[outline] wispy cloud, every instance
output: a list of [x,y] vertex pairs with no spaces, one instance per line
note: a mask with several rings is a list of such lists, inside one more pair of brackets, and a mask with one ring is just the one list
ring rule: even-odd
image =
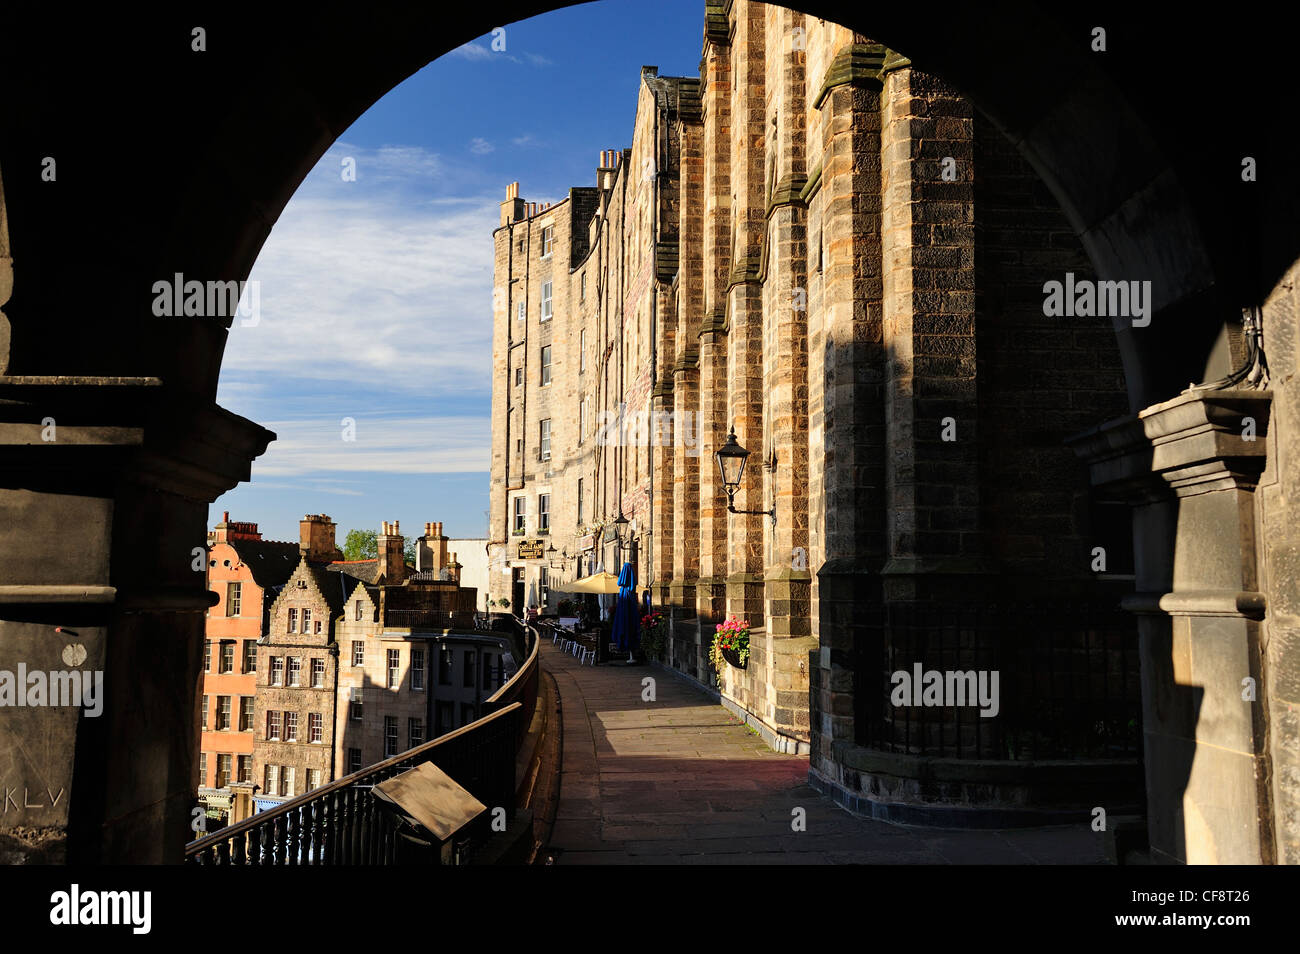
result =
[[[416,474],[478,472],[489,470],[490,446],[490,425],[487,417],[404,417],[360,416],[355,419],[354,440],[344,440],[344,428],[339,417],[318,417],[266,422],[279,436],[265,455],[254,463],[253,477],[258,487],[264,486],[263,477],[311,477],[327,485],[327,479],[313,477],[323,473],[379,472]],[[349,493],[348,488],[330,490],[322,492]]]
[[475,137],[470,142],[469,151],[477,155],[482,155],[490,153],[495,149],[494,145],[487,140],[481,137]]
[[472,41],[450,51],[445,55],[478,62],[494,60],[500,60],[522,65],[525,64],[537,67],[547,67],[553,65],[554,61],[538,53],[524,52],[520,55],[516,55],[508,50],[492,50],[490,42],[480,43]]
[[[233,325],[223,365],[222,400],[239,387],[257,390],[249,381],[272,376],[280,393],[293,382],[334,382],[342,389],[362,384],[400,391],[482,393],[489,389],[492,324],[492,232],[498,223],[498,200],[478,178],[481,172],[454,167],[437,154],[419,148],[387,147],[369,150],[339,142],[318,164],[285,209],[249,276],[260,283],[260,322],[254,326]],[[356,159],[357,181],[343,181],[339,171],[346,156]]]

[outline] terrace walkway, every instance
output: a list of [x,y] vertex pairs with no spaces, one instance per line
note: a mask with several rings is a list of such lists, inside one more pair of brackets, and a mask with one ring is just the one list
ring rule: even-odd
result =
[[[690,682],[657,666],[582,666],[543,638],[541,663],[557,681],[562,711],[563,741],[559,801],[552,838],[538,858],[553,857],[556,864],[1000,864],[1105,863],[1102,837],[1084,825],[1043,829],[985,831],[918,829],[854,816],[807,785],[808,758],[773,753],[752,731]],[[656,702],[642,702],[642,679],[655,678]],[[806,831],[792,831],[793,809],[806,810]]]

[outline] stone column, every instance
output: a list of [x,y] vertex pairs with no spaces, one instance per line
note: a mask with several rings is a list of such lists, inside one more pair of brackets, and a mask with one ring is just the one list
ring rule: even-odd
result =
[[[731,7],[733,72],[731,122],[732,269],[727,288],[728,380],[727,428],[734,428],[739,443],[752,452],[733,502],[736,510],[768,510],[764,484],[763,382],[763,304],[760,280],[766,205],[765,152],[766,121],[764,115],[766,5],[748,0],[735,0]],[[727,556],[727,613],[748,620],[753,629],[763,626],[763,565],[766,535],[771,525],[766,517],[728,513]],[[759,645],[752,638],[750,668],[756,675],[768,664]]]
[[720,4],[706,4],[703,107],[704,195],[703,251],[704,312],[699,333],[699,412],[698,441],[701,465],[699,472],[699,573],[696,592],[701,648],[706,655],[715,624],[725,616],[727,560],[726,551],[727,516],[726,501],[713,455],[725,440],[727,411],[725,298],[731,263],[731,194],[728,133],[731,113],[731,74],[727,19]]
[[[674,453],[673,576],[668,602],[677,618],[697,617],[695,585],[699,575],[699,521],[700,483],[699,332],[704,308],[703,233],[705,213],[703,131],[699,88],[684,84],[679,108],[680,176],[679,263],[676,290],[678,333],[671,371],[674,384]],[[698,672],[699,659],[691,658],[690,666]]]
[[[948,595],[962,575],[990,573],[980,547],[974,270],[973,123],[971,106],[935,79],[910,68],[907,61],[892,55],[884,65],[882,232],[884,263],[884,345],[887,357],[886,416],[888,449],[886,514],[890,558],[884,570],[886,599],[925,599]],[[953,179],[944,177],[945,163]]]
[[[1271,394],[1255,390],[1193,391],[1072,438],[1071,444],[1089,465],[1093,485],[1107,495],[1133,503],[1137,591],[1124,605],[1139,614],[1144,743],[1150,848],[1155,859],[1190,864],[1254,864],[1274,861],[1268,746],[1259,636],[1266,605],[1257,580],[1255,498],[1258,477],[1265,463]],[[1255,421],[1254,441],[1244,437],[1244,419]]]
[[809,146],[810,184],[802,191],[816,224],[808,283],[818,290],[809,320],[810,444],[820,450],[820,474],[813,487],[810,509],[821,530],[821,564],[817,571],[819,653],[812,686],[812,769],[833,777],[838,773],[832,747],[854,742],[856,692],[879,690],[856,683],[860,647],[879,637],[870,608],[879,602],[878,575],[883,559],[884,458],[881,247],[880,242],[880,72],[887,50],[875,44],[853,43],[841,47],[831,59],[811,104],[819,111],[820,144],[816,160]]
[[806,43],[803,14],[771,5],[767,9],[767,149],[770,169],[766,213],[765,248],[761,269],[763,296],[763,373],[765,401],[763,458],[773,463],[767,469],[765,500],[777,509],[775,525],[766,522],[770,543],[765,554],[764,609],[770,699],[765,717],[779,733],[808,742],[808,653],[815,645],[811,635],[811,575],[808,567],[807,230],[807,211],[801,195],[807,182],[804,140]]
[[171,392],[156,378],[8,377],[0,386],[0,582],[0,670],[79,673],[78,681],[103,691],[59,704],[6,708],[0,727],[0,747],[9,754],[0,784],[11,797],[0,823],[9,847],[27,860],[84,863],[180,863],[185,844],[193,838],[190,810],[196,805],[199,702],[205,612],[217,599],[206,587],[206,505],[249,475],[250,464],[275,435],[202,399]]

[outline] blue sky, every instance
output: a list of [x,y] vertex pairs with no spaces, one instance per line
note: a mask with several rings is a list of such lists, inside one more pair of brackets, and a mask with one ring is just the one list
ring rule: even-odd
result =
[[[600,150],[630,146],[641,65],[658,65],[661,75],[697,75],[702,43],[704,0],[656,0],[654,7],[628,0],[604,0],[505,25],[505,50],[493,52],[491,33],[441,57],[388,93],[344,133],[306,178],[278,220],[249,277],[260,283],[259,319],[232,327],[218,393],[219,404],[276,431],[279,439],[253,464],[252,477],[210,506],[209,527],[228,510],[232,519],[257,522],[265,538],[296,540],[298,521],[305,513],[328,513],[339,525],[339,540],[350,527],[377,529],[382,520],[400,520],[407,535],[418,535],[425,521],[442,521],[449,536],[486,536],[490,447],[492,238],[507,183],[517,180],[526,201],[557,201],[574,185],[592,186]],[[344,160],[355,159],[356,181],[343,181]],[[345,418],[354,421],[354,440],[345,440]]]

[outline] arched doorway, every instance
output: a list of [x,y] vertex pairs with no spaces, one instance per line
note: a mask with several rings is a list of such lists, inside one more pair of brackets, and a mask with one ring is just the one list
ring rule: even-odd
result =
[[[193,728],[199,618],[208,596],[193,582],[190,551],[203,540],[203,503],[242,478],[273,436],[212,404],[226,331],[222,323],[161,323],[140,305],[155,277],[180,271],[236,280],[246,276],[266,234],[297,183],[343,128],[396,82],[435,56],[496,25],[474,9],[390,12],[358,24],[350,18],[262,21],[265,53],[241,47],[237,13],[203,26],[213,44],[198,68],[187,40],[194,26],[174,17],[129,30],[93,20],[71,39],[51,22],[6,32],[4,87],[28,90],[7,102],[0,153],[17,253],[4,386],[9,405],[3,572],[6,644],[35,653],[52,627],[73,620],[110,679],[139,685],[138,697],[110,701],[110,722],[59,727],[56,748],[85,783],[66,822],[71,836],[102,858],[175,857],[184,839],[188,757],[176,739]],[[1081,439],[1099,483],[1115,484],[1147,501],[1139,518],[1139,579],[1153,660],[1174,658],[1170,673],[1151,672],[1150,699],[1178,683],[1179,642],[1215,641],[1204,620],[1226,620],[1249,677],[1263,676],[1248,647],[1258,645],[1259,588],[1253,491],[1266,455],[1233,435],[1230,417],[1269,418],[1257,394],[1177,398],[1187,383],[1223,377],[1246,358],[1233,311],[1262,301],[1295,260],[1297,238],[1278,224],[1296,203],[1294,187],[1271,183],[1261,189],[1278,219],[1242,214],[1234,184],[1206,187],[1212,163],[1191,160],[1201,142],[1182,107],[1135,101],[1122,80],[1153,78],[1117,49],[1111,62],[1092,57],[1084,24],[1018,4],[995,21],[976,11],[955,13],[938,35],[931,16],[905,11],[858,12],[810,2],[808,8],[876,36],[962,89],[1004,129],[1057,194],[1102,277],[1151,279],[1158,307],[1149,330],[1119,329],[1132,410],[1168,406]],[[112,81],[93,91],[72,80],[26,86],[19,40],[54,62],[104,63]],[[67,422],[78,439],[48,450],[34,440],[46,416]],[[88,154],[84,143],[154,142],[167,159],[106,147]],[[1153,468],[1160,484],[1199,488],[1187,497],[1148,499]],[[71,521],[85,533],[72,559],[54,538]],[[508,21],[539,12],[553,4],[519,4],[492,11]],[[1253,755],[1265,755],[1259,707],[1246,731]],[[37,174],[48,154],[63,159],[53,182]],[[1252,260],[1240,251],[1242,235],[1254,234],[1262,253]],[[182,84],[157,84],[158,69],[184,76]],[[1185,451],[1175,462],[1155,459],[1173,446]],[[118,744],[137,749],[129,771]],[[1175,780],[1187,765],[1156,770]],[[1186,725],[1168,734],[1186,740]]]

